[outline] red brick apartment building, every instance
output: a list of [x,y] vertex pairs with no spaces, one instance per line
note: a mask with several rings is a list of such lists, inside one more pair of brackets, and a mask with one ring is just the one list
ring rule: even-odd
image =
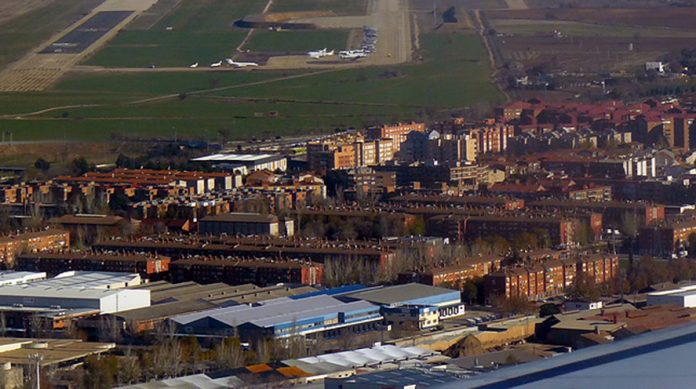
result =
[[412,122],[408,123],[399,123],[391,125],[385,125],[381,127],[371,127],[365,130],[365,137],[370,140],[389,139],[393,140],[394,152],[399,151],[402,143],[406,140],[409,133],[413,131],[424,133],[426,131],[426,127],[425,123],[419,122]]
[[203,193],[216,190],[230,190],[240,185],[242,179],[230,173],[166,170],[134,169],[116,169],[110,173],[89,172],[81,176],[62,176],[55,178],[54,182],[71,184],[80,183],[91,183],[115,186],[125,185],[133,187],[158,186],[176,186],[190,188],[193,193]]
[[548,232],[552,245],[569,244],[574,242],[574,228],[575,220],[555,217],[507,216],[484,215],[477,216],[440,215],[430,218],[427,222],[426,233],[435,236],[448,237],[455,240],[462,240],[482,238],[496,235],[509,240],[514,240],[523,233],[538,230]]
[[408,134],[414,131],[423,133],[426,129],[425,124],[412,122],[365,129],[364,135],[358,133],[344,134],[320,140],[309,142],[307,146],[307,157],[310,170],[317,172],[324,172],[332,170],[339,170],[378,165],[393,160],[395,153],[399,152],[402,143],[406,141]]
[[640,229],[638,237],[639,253],[644,254],[662,256],[669,256],[680,251],[680,245],[688,246],[689,235],[696,234],[696,219],[691,220],[682,220],[645,227]]
[[323,284],[324,268],[322,264],[306,261],[272,260],[246,260],[238,258],[228,258],[224,259],[212,258],[197,258],[195,259],[183,259],[172,263],[172,278],[175,283],[192,281],[203,284],[219,283],[220,282],[232,285],[253,284],[261,286],[274,285],[280,283],[311,285]]
[[482,277],[495,271],[501,268],[503,257],[495,257],[473,258],[462,259],[459,264],[440,267],[434,266],[421,271],[400,273],[398,276],[398,283],[404,283],[417,282],[423,284],[434,286],[448,286],[456,288],[461,288],[462,284],[471,279]]
[[553,261],[542,262],[531,265],[504,269],[487,275],[484,280],[487,299],[496,296],[504,296],[505,298],[522,297],[532,300],[561,295],[570,287],[574,285],[579,275],[584,275],[597,284],[609,282],[619,275],[619,263],[618,256],[612,255],[592,255],[575,261],[571,260]]
[[433,205],[444,207],[448,207],[452,206],[459,207],[464,207],[472,209],[494,209],[503,211],[513,211],[520,210],[525,208],[525,201],[521,199],[509,198],[501,196],[446,196],[426,195],[408,194],[393,197],[388,200],[391,203],[408,206],[416,204]]
[[70,232],[58,229],[49,229],[41,231],[28,232],[0,237],[0,262],[11,267],[14,265],[16,256],[21,252],[36,252],[48,250],[60,250],[70,247]]
[[472,137],[476,140],[479,154],[496,153],[500,153],[508,149],[508,140],[515,135],[514,126],[492,123],[481,127],[472,128],[469,132]]
[[32,271],[39,271],[54,275],[68,270],[81,271],[92,271],[138,273],[143,278],[154,280],[163,279],[169,274],[171,259],[165,256],[146,254],[128,254],[88,252],[68,251],[66,252],[46,252],[22,254],[16,258],[15,270]]
[[121,251],[138,253],[147,252],[169,256],[175,259],[185,259],[189,256],[197,255],[204,256],[217,256],[241,258],[251,260],[259,258],[279,258],[302,261],[307,260],[312,262],[325,263],[329,261],[342,262],[340,261],[358,260],[365,263],[378,264],[381,269],[388,269],[395,256],[394,250],[384,249],[373,245],[339,241],[306,240],[282,238],[254,237],[199,238],[186,236],[174,236],[168,239],[137,240],[133,241],[113,240],[98,243],[92,246],[97,250]]
[[602,214],[602,224],[606,226],[620,227],[627,217],[635,217],[638,226],[644,226],[649,225],[665,219],[665,209],[663,205],[638,202],[607,201],[603,202],[588,201],[547,199],[543,200],[528,201],[525,206],[530,209],[545,212],[563,211],[563,212],[580,210]]

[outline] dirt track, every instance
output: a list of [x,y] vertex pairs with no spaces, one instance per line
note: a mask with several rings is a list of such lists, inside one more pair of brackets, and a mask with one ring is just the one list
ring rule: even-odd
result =
[[506,0],[506,3],[509,9],[516,10],[524,10],[528,9],[528,7],[525,1],[526,0]]

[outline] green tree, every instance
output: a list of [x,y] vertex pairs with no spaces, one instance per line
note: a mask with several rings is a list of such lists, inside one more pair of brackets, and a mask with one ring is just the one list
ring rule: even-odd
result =
[[592,278],[581,272],[579,272],[575,280],[575,284],[572,286],[568,292],[568,296],[572,298],[580,299],[584,300],[595,301],[601,297],[601,291]]
[[123,154],[119,154],[115,162],[116,166],[120,168],[137,168],[138,166],[138,162],[133,159]]
[[93,389],[110,388],[114,386],[116,377],[119,370],[119,365],[115,356],[88,356],[85,362],[85,366],[84,387],[88,389]]
[[541,306],[539,310],[539,316],[542,317],[547,317],[553,315],[558,314],[561,312],[558,306],[552,303],[546,303]]
[[42,171],[44,173],[50,169],[50,163],[44,159],[43,158],[39,158],[35,161],[34,166],[35,168]]
[[71,169],[73,174],[78,175],[82,175],[89,171],[90,170],[90,166],[86,159],[85,158],[80,156],[74,159],[71,164]]

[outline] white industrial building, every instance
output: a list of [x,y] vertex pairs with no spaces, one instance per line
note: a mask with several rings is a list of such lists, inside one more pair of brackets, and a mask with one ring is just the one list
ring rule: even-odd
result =
[[647,296],[647,306],[662,305],[675,305],[684,308],[691,308],[696,307],[696,284],[675,289],[649,293]]
[[37,281],[44,280],[46,279],[47,275],[45,272],[38,272],[16,271],[0,271],[0,287],[4,286],[24,284]]
[[43,310],[98,311],[102,313],[113,313],[150,306],[150,291],[146,289],[128,289],[129,286],[137,286],[143,282],[139,274],[107,272],[69,271],[60,274],[54,278],[46,279],[46,273],[16,272],[0,272],[0,309],[4,308],[12,310]]
[[0,287],[0,306],[20,308],[84,309],[90,309],[99,310],[100,314],[121,312],[132,309],[150,307],[150,291],[146,289],[115,289],[61,288],[28,284],[28,285]]
[[262,170],[277,171],[275,170],[287,171],[287,157],[277,154],[213,154],[193,159],[192,162],[205,163],[220,168],[238,173],[242,175],[246,175],[253,171]]
[[35,284],[44,287],[67,288],[107,289],[117,289],[140,285],[143,283],[141,276],[135,273],[105,272],[79,271],[66,271],[53,278],[40,281]]

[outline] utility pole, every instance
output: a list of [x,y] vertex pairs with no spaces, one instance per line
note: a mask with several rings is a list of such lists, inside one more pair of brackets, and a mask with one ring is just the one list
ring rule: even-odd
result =
[[437,24],[437,15],[436,8],[437,10],[436,1],[438,0],[433,0],[433,7],[432,11],[433,17],[433,28],[436,28]]
[[28,356],[29,360],[33,362],[35,365],[35,371],[36,383],[35,387],[36,389],[40,389],[41,388],[40,381],[40,365],[44,358],[45,357],[41,354],[35,353],[37,354],[32,354]]

